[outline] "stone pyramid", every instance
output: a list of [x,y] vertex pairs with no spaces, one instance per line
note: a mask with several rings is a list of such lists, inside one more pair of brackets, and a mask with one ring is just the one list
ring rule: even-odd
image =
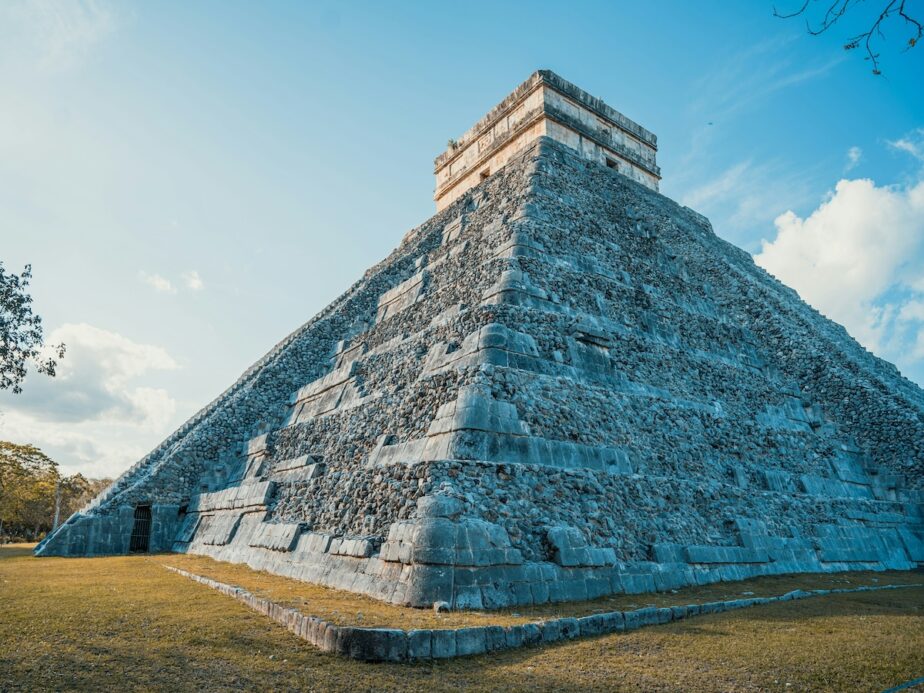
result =
[[39,555],[96,555],[140,550],[192,552],[417,607],[445,601],[454,608],[489,608],[656,590],[777,573],[866,569],[911,569],[924,561],[924,392],[752,262],[750,255],[715,236],[707,219],[655,192],[652,181],[636,180],[541,131],[403,239],[399,247],[322,312],[290,336],[36,549]]

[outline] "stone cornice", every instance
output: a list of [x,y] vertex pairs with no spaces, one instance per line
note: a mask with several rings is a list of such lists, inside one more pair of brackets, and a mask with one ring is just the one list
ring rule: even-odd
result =
[[[476,170],[513,139],[543,118],[547,118],[579,134],[639,168],[660,179],[660,168],[647,162],[623,145],[605,140],[599,133],[588,128],[582,123],[546,103],[541,107],[529,112],[515,127],[493,141],[490,146],[483,151],[473,164],[449,179],[435,191],[435,199],[439,198],[462,181],[470,171]],[[463,151],[465,147],[459,147],[458,154]]]
[[544,85],[589,111],[638,140],[645,146],[657,150],[657,139],[655,135],[614,109],[598,98],[592,96],[553,72],[546,70],[540,70],[534,73],[459,138],[456,145],[436,157],[434,164],[436,170],[440,170],[458,157],[475,140],[501,118],[515,108],[539,87]]

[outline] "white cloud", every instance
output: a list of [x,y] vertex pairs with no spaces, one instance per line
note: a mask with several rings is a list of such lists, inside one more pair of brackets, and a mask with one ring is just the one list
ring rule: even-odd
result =
[[176,293],[177,289],[168,279],[156,273],[150,274],[144,271],[139,271],[139,279],[153,288],[157,291],[163,293]]
[[845,167],[845,172],[853,169],[858,165],[862,157],[862,149],[856,145],[849,148],[847,155],[847,163]]
[[0,423],[0,437],[40,445],[68,470],[98,475],[113,475],[136,460],[165,434],[176,412],[176,403],[166,390],[139,383],[139,379],[153,372],[177,369],[178,365],[162,347],[135,342],[119,334],[86,324],[67,324],[49,333],[49,343],[65,342],[68,350],[55,378],[47,378],[30,372],[21,395],[3,394],[1,398],[3,413]]
[[157,428],[173,413],[173,403],[164,391],[143,387],[131,387],[134,380],[152,371],[174,370],[179,366],[162,347],[134,342],[119,334],[86,324],[66,324],[47,335],[49,344],[64,342],[67,346],[65,357],[60,361],[56,376],[49,379],[30,373],[24,392],[11,401],[19,411],[34,411],[47,421],[60,423],[116,419]]
[[196,270],[192,270],[183,274],[183,279],[188,289],[196,291],[200,290],[204,288],[204,283],[198,272]]
[[820,206],[804,219],[790,211],[775,219],[777,234],[772,241],[762,241],[762,251],[755,258],[756,262],[799,292],[804,299],[845,327],[865,346],[905,368],[918,368],[924,344],[924,182],[905,187],[881,187],[867,179],[839,181],[834,190]]
[[153,448],[158,442],[158,436],[149,436],[147,443],[129,428],[117,426],[92,425],[49,426],[39,419],[14,411],[0,412],[0,436],[4,439],[35,444],[59,464],[63,474],[79,473],[91,478],[114,478]]

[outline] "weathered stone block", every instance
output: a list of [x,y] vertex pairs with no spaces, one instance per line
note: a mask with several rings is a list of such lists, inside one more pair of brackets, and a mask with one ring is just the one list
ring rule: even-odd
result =
[[349,632],[349,654],[352,658],[367,661],[402,661],[408,657],[408,635],[403,630],[379,628],[370,629],[352,628]]
[[479,654],[483,654],[487,649],[486,635],[484,627],[469,627],[456,630],[456,652],[457,656],[463,656]]
[[431,649],[432,631],[427,629],[410,630],[407,634],[407,650],[408,658],[412,660],[423,660],[430,659],[432,653]]
[[448,658],[455,657],[457,652],[456,647],[456,631],[450,630],[433,630],[431,633],[431,656],[435,659]]

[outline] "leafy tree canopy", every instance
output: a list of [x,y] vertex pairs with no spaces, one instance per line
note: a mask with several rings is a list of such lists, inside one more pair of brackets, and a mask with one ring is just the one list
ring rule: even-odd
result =
[[45,349],[41,317],[33,313],[31,297],[27,291],[31,277],[31,265],[26,265],[22,274],[8,273],[0,261],[0,390],[11,389],[15,393],[21,392],[21,385],[26,375],[29,362],[35,363],[38,372],[54,377],[58,359],[64,357],[65,347],[64,343],[50,347],[50,351]]

